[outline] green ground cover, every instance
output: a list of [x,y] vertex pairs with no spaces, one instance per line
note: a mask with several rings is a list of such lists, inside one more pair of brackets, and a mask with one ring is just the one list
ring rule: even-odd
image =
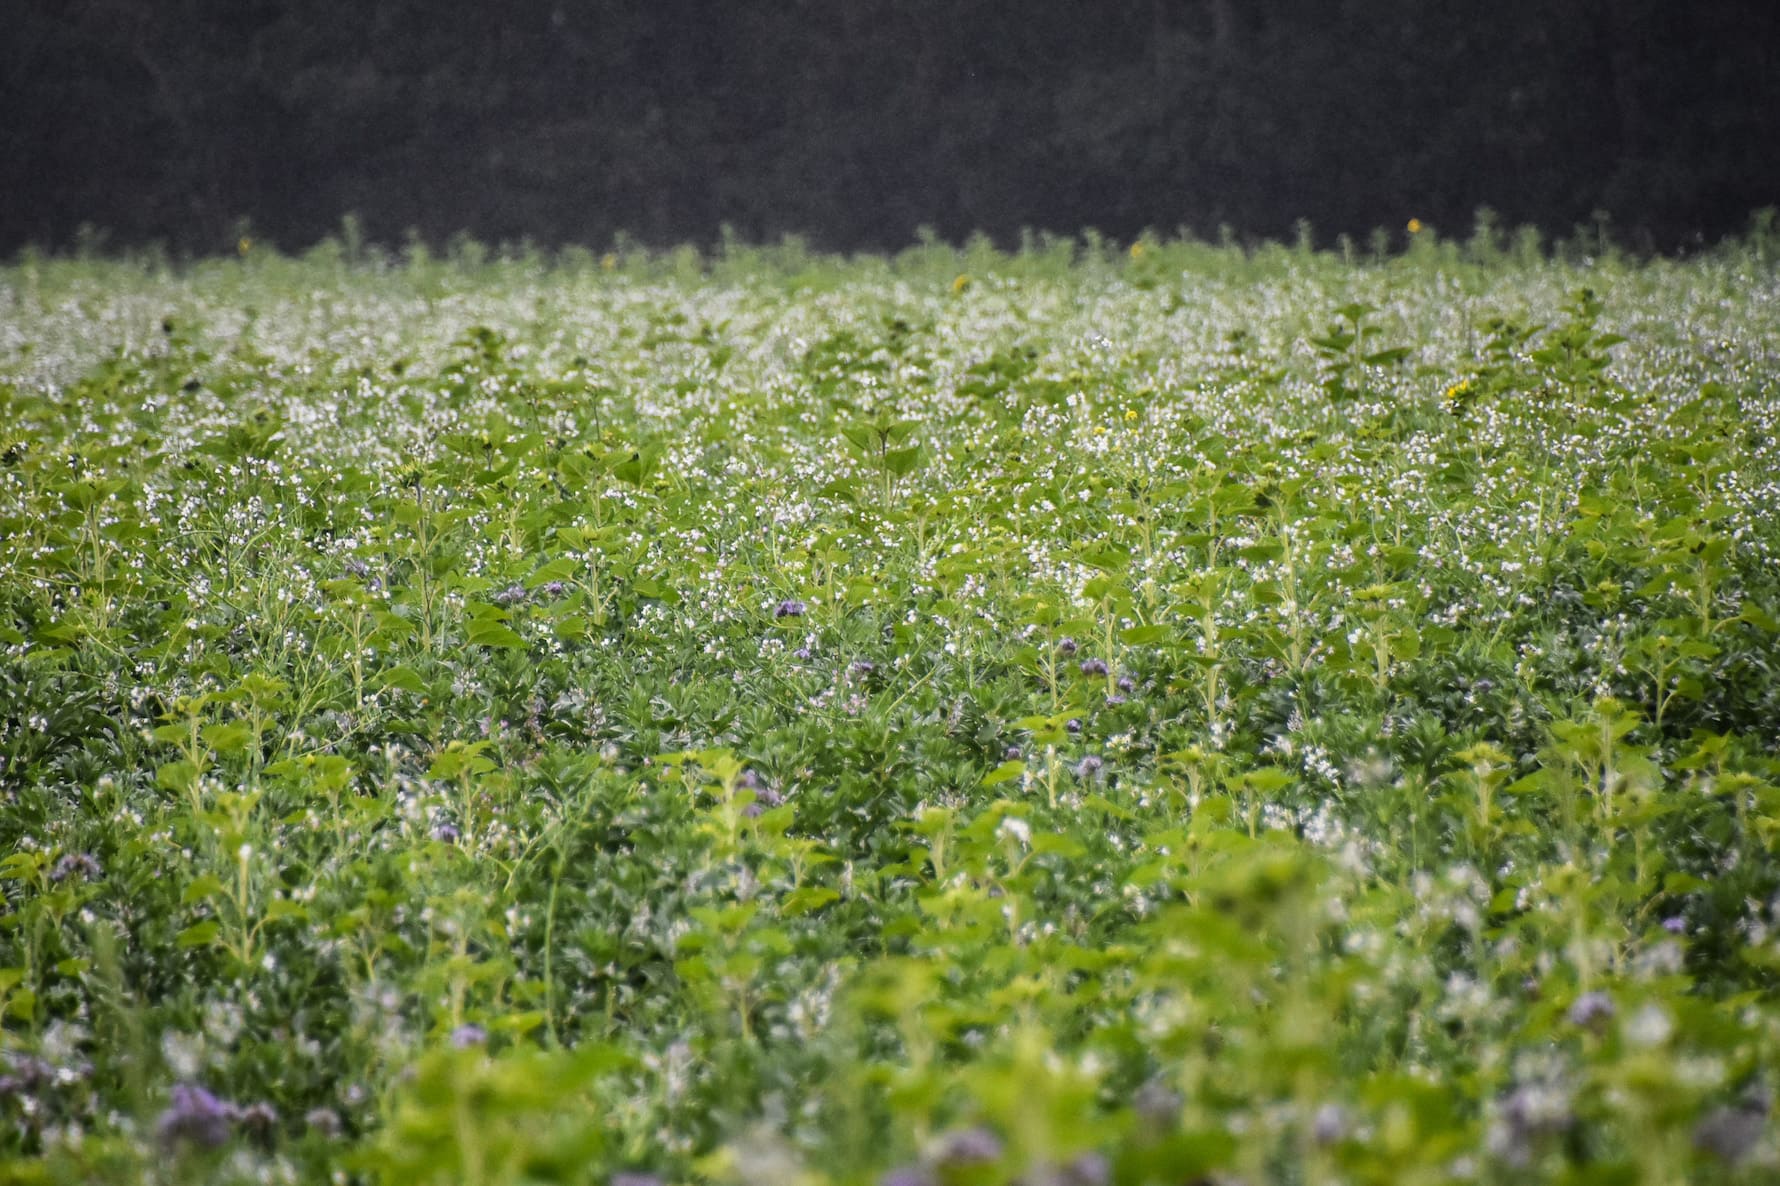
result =
[[1155,242],[941,247],[848,262],[783,250],[694,253],[393,259],[355,245],[188,265],[24,259],[0,276],[0,1182],[681,1182],[900,1185],[1774,1181],[1780,1057],[1780,270],[1764,236],[1684,262],[1541,256],[1423,235],[1391,259]]

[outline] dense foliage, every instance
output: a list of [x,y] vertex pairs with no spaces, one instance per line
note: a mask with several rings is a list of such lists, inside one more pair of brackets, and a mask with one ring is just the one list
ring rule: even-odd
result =
[[28,260],[0,278],[0,1182],[885,1183],[1648,1182],[1773,1180],[1780,950],[1780,566],[1780,274],[1767,237],[1680,264],[1510,258],[1487,237],[1462,248],[1422,234],[1407,255],[1358,262],[1297,249],[1047,242],[1019,255],[937,246],[846,262],[786,250],[644,255],[395,260],[355,244],[191,266]]
[[981,229],[1010,244],[1023,227],[1134,236],[1146,227],[1284,237],[1302,217],[1327,236],[1420,217],[1451,231],[1468,231],[1477,206],[1563,236],[1604,210],[1631,242],[1664,248],[1740,230],[1749,210],[1780,202],[1780,155],[1770,149],[1780,120],[1780,7],[1767,0],[1495,0],[1432,4],[1417,0],[1162,0],[1011,4],[1003,0],[790,0],[774,2],[502,0],[228,0],[20,0],[7,6],[0,56],[0,256],[27,244],[70,246],[82,222],[113,232],[116,242],[212,252],[232,247],[241,217],[287,249],[313,244],[355,209],[376,238],[398,239],[411,227],[436,246],[463,227],[488,240],[605,243],[624,231],[648,243],[714,242],[725,223],[752,242],[803,232],[827,249],[899,248],[924,224],[953,239]]

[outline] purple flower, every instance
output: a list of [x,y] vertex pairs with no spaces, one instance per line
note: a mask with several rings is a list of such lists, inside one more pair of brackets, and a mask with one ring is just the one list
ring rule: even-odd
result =
[[994,1132],[982,1127],[955,1130],[943,1138],[934,1160],[940,1165],[957,1167],[966,1165],[989,1163],[999,1160],[1003,1151],[1002,1141]]
[[1065,728],[1068,733],[1073,734],[1079,734],[1082,730],[1082,722],[1076,718],[1070,718],[1065,723]]
[[1671,916],[1663,920],[1661,925],[1665,932],[1678,935],[1685,933],[1687,926],[1685,918],[1678,916]]
[[1136,687],[1136,683],[1133,677],[1128,674],[1120,676],[1117,681],[1117,686],[1120,690],[1128,695],[1134,691]]
[[553,580],[544,584],[535,592],[534,596],[540,599],[554,600],[561,597],[566,589],[563,581]]
[[1009,761],[1019,760],[1023,754],[1021,750],[1018,746],[1012,745],[1008,745],[1004,751],[1004,760]]
[[1330,1102],[1321,1106],[1315,1114],[1312,1123],[1312,1135],[1317,1144],[1325,1146],[1336,1144],[1346,1136],[1349,1126],[1349,1119],[1346,1109],[1339,1103]]
[[449,1041],[453,1048],[460,1050],[485,1044],[487,1039],[487,1031],[482,1027],[472,1023],[466,1023],[455,1028],[450,1034]]
[[342,1130],[342,1122],[337,1112],[330,1108],[320,1107],[311,1110],[305,1114],[304,1121],[307,1128],[317,1135],[326,1139],[338,1138]]
[[237,1110],[202,1087],[191,1084],[178,1084],[173,1087],[170,1106],[159,1117],[156,1128],[160,1140],[167,1145],[189,1144],[205,1148],[216,1148],[228,1140]]
[[1111,1167],[1107,1158],[1098,1151],[1088,1151],[1079,1155],[1063,1166],[1055,1178],[1060,1186],[1107,1186],[1111,1179]]
[[241,1109],[237,1112],[236,1119],[242,1129],[257,1140],[268,1143],[275,1133],[279,1118],[278,1112],[270,1103],[262,1101]]
[[45,1060],[32,1056],[15,1055],[9,1060],[11,1073],[0,1077],[0,1099],[15,1095],[31,1094],[39,1087],[54,1080],[55,1068]]
[[1592,991],[1577,998],[1568,1013],[1568,1020],[1575,1026],[1597,1031],[1615,1016],[1615,1008],[1612,1000],[1605,992]]
[[1101,773],[1104,767],[1104,761],[1096,755],[1087,755],[1081,759],[1076,768],[1075,774],[1078,779],[1088,780],[1093,778]]
[[1561,1082],[1525,1082],[1497,1100],[1496,1113],[1486,1134],[1486,1146],[1493,1155],[1512,1167],[1523,1169],[1531,1164],[1540,1144],[1553,1135],[1569,1129],[1574,1123],[1570,1092]]
[[1179,1123],[1184,1102],[1181,1095],[1160,1081],[1152,1079],[1140,1086],[1133,1095],[1131,1102],[1132,1110],[1141,1121],[1152,1128],[1163,1129],[1171,1128]]
[[494,595],[491,600],[497,605],[508,607],[524,601],[528,595],[527,591],[522,584],[515,582]]
[[878,1186],[935,1186],[935,1180],[931,1172],[921,1166],[903,1166],[891,1169],[880,1177]]
[[1078,651],[1078,645],[1074,639],[1070,637],[1064,637],[1057,645],[1057,649],[1063,656],[1072,656]]
[[1080,662],[1079,669],[1083,675],[1107,675],[1109,670],[1107,663],[1101,658],[1091,658]]
[[775,619],[782,619],[790,617],[802,617],[808,608],[803,601],[794,599],[787,599],[780,602],[776,607],[774,613]]
[[434,839],[447,844],[455,844],[460,837],[460,833],[456,826],[448,822],[442,822],[433,827],[432,834]]
[[91,854],[83,853],[65,853],[55,864],[50,875],[50,881],[61,882],[69,877],[77,874],[87,881],[96,880],[102,876],[102,869],[99,863]]
[[1758,1091],[1731,1105],[1714,1109],[1699,1122],[1692,1135],[1695,1147],[1732,1166],[1742,1162],[1759,1142],[1766,1126],[1771,1099],[1765,1091]]

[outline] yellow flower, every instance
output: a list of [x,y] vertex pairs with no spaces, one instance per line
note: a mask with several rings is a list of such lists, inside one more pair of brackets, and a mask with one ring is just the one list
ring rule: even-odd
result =
[[1134,241],[1129,248],[1129,256],[1134,261],[1139,261],[1143,258],[1147,251],[1146,245],[1141,241]]
[[1417,218],[1412,217],[1407,224],[1407,230],[1412,235],[1420,234],[1425,228],[1423,223]]
[[606,271],[612,271],[616,270],[618,263],[616,255],[610,252],[603,255],[600,262],[601,268]]
[[954,293],[962,293],[970,286],[972,282],[970,277],[966,274],[959,274],[952,283],[951,288]]
[[253,245],[251,238],[245,236],[240,238],[237,245],[238,253],[243,256],[247,255]]
[[1124,418],[1127,423],[1134,422],[1139,419],[1139,413],[1134,409],[1127,409],[1125,413]]

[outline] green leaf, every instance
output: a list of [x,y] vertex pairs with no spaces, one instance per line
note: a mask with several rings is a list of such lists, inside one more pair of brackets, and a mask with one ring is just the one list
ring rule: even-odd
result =
[[1026,765],[1023,761],[1015,759],[1003,762],[983,776],[980,786],[991,787],[1019,778],[1025,773]]
[[206,900],[223,891],[224,883],[213,874],[202,874],[187,885],[181,896],[181,904],[189,906]]
[[403,665],[391,668],[377,674],[372,681],[374,686],[387,690],[397,690],[411,694],[420,695],[425,693],[426,686],[418,672],[411,667]]
[[303,904],[284,898],[275,898],[267,904],[263,917],[268,922],[287,920],[303,921],[309,917],[307,909]]
[[921,444],[891,451],[884,456],[884,464],[889,473],[897,477],[904,477],[915,469],[920,460],[923,450]]
[[780,905],[780,914],[785,917],[796,917],[812,913],[840,899],[841,895],[831,888],[804,886],[793,891],[784,898]]
[[227,755],[242,752],[252,738],[252,732],[245,723],[238,721],[203,726],[200,732],[201,739],[216,753]]
[[179,948],[186,949],[205,947],[214,944],[221,932],[221,924],[214,920],[206,920],[181,930],[176,937],[176,943]]
[[476,618],[468,623],[466,633],[467,640],[471,645],[484,646],[494,648],[523,648],[525,644],[524,639],[517,632],[500,622],[486,618]]

